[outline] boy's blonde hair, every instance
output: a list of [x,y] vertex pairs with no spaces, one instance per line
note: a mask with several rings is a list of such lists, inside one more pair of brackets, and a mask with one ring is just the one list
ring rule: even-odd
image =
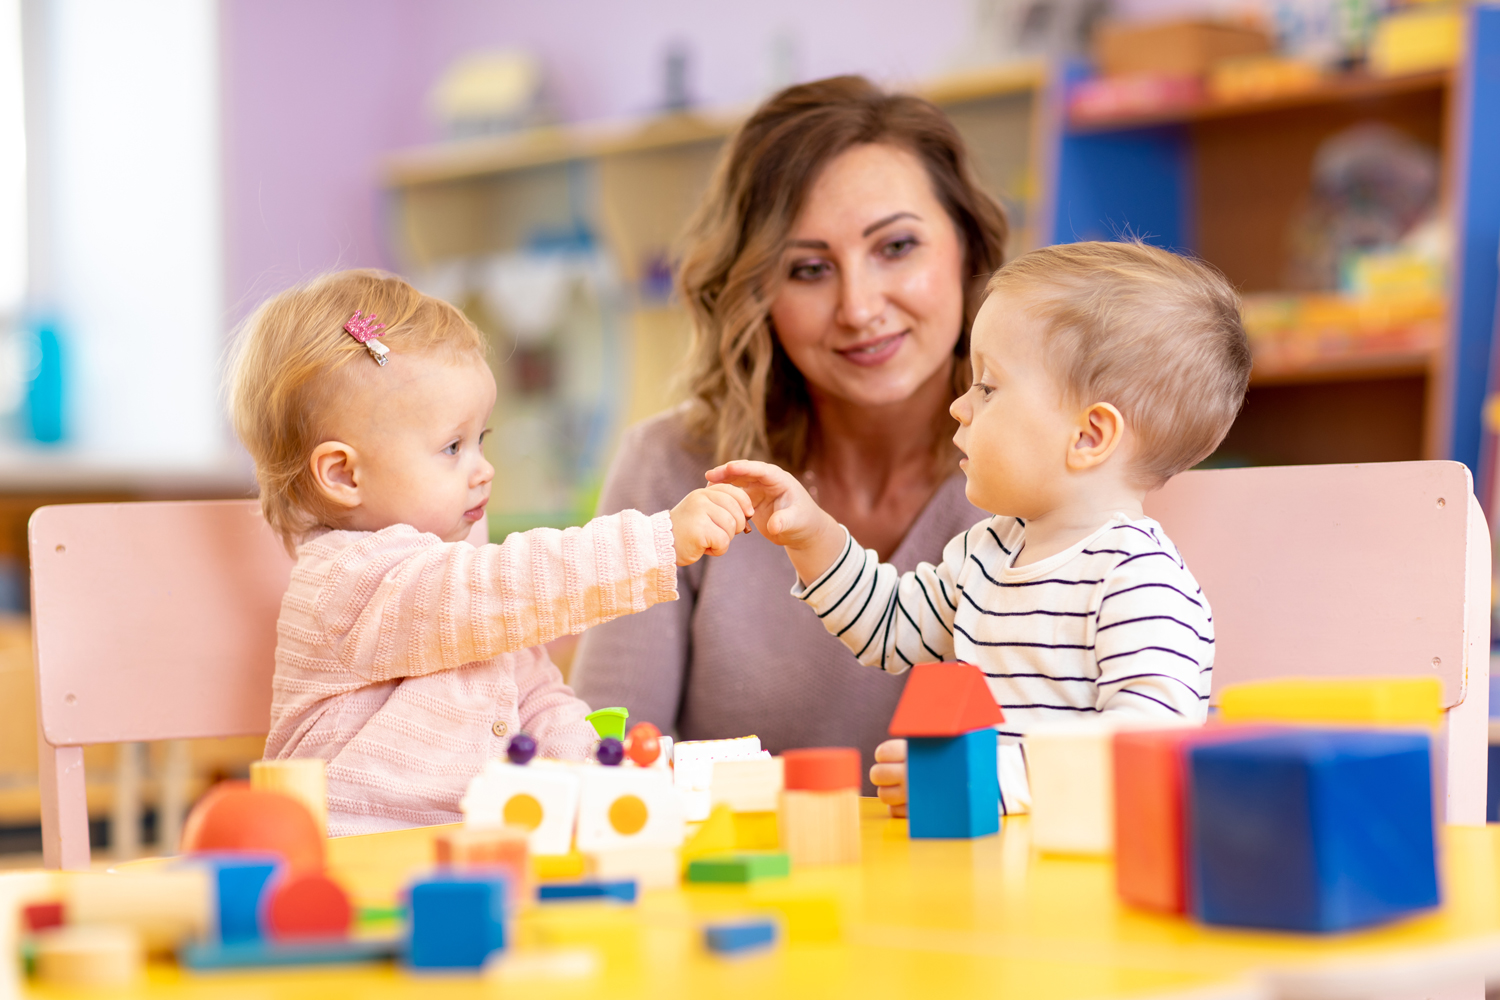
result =
[[992,275],[986,290],[1023,296],[1047,328],[1044,356],[1073,404],[1111,403],[1122,412],[1135,439],[1134,463],[1138,484],[1153,489],[1210,455],[1226,435],[1245,399],[1252,359],[1241,320],[1239,296],[1222,274],[1206,263],[1137,242],[1082,242],[1042,248],[1017,257]]
[[343,329],[356,310],[384,325],[379,340],[391,350],[388,367],[400,365],[403,355],[438,352],[460,359],[486,356],[486,338],[464,314],[450,304],[421,293],[401,279],[375,270],[348,270],[325,275],[266,300],[241,326],[227,372],[228,405],[235,431],[253,459],[265,518],[291,550],[299,537],[336,515],[315,487],[309,462],[313,449],[327,438],[323,420],[344,382],[336,375],[349,364],[377,365],[368,351]]

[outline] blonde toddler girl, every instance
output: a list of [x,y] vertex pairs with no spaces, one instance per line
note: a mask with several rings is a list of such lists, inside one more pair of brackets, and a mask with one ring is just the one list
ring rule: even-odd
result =
[[262,305],[244,325],[229,373],[229,400],[235,429],[254,461],[264,515],[297,559],[280,613],[268,758],[319,757],[328,761],[329,833],[339,835],[457,821],[459,800],[469,780],[522,729],[535,737],[540,755],[582,759],[595,741],[585,706],[565,684],[541,644],[676,597],[676,567],[724,550],[753,509],[741,489],[721,485],[694,491],[672,510],[649,516],[629,510],[563,531],[544,529],[512,534],[501,545],[468,543],[484,512],[495,471],[481,452],[496,394],[483,336],[457,309],[379,271],[344,271],[282,293]]

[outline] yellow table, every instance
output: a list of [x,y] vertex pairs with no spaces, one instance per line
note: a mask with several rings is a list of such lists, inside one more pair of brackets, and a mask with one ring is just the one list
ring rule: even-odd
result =
[[[1132,910],[1117,902],[1109,860],[1034,856],[1026,818],[1007,819],[1001,834],[974,841],[910,841],[904,820],[890,820],[875,799],[863,801],[864,864],[854,867],[803,870],[762,888],[693,886],[645,893],[636,907],[583,904],[537,907],[516,920],[517,953],[592,946],[600,958],[600,973],[585,980],[508,982],[480,977],[414,976],[392,965],[335,969],[189,974],[169,964],[154,965],[136,996],[229,1000],[259,998],[546,996],[791,1000],[797,997],[1054,997],[1163,996],[1187,992],[1218,997],[1371,996],[1371,985],[1398,989],[1405,978],[1423,982],[1460,976],[1470,987],[1442,995],[1475,995],[1484,976],[1500,977],[1500,828],[1447,828],[1442,835],[1445,903],[1440,910],[1370,931],[1326,937],[1215,929]],[[833,896],[843,913],[841,943],[792,945],[729,961],[707,954],[700,945],[700,922],[709,915],[752,912],[759,892]],[[428,866],[436,827],[330,841],[330,866],[342,882],[357,886],[361,904],[388,903],[412,871]],[[35,988],[29,996],[78,996]]]

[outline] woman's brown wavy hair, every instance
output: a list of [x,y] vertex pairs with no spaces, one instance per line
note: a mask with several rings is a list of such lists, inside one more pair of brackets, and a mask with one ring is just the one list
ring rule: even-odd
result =
[[854,146],[881,142],[910,151],[924,164],[935,194],[952,219],[964,248],[965,298],[964,324],[954,350],[953,389],[955,398],[969,387],[969,331],[990,274],[1001,265],[1009,226],[1002,206],[979,186],[963,140],[949,118],[933,104],[916,96],[886,93],[861,76],[840,76],[787,88],[767,100],[734,135],[718,165],[708,193],[689,224],[678,279],[679,291],[693,318],[693,338],[688,360],[689,425],[721,462],[737,457],[770,460],[798,472],[806,467],[814,418],[806,383],[773,334],[768,311],[783,278],[777,273],[784,246],[810,187],[827,162]]

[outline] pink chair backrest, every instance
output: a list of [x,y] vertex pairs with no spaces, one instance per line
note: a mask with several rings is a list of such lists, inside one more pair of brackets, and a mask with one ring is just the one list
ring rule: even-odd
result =
[[278,611],[293,562],[263,519],[256,501],[56,505],[39,509],[30,521],[34,632],[40,726],[47,742],[54,746],[254,734],[268,731]]
[[[1488,602],[1488,535],[1474,499],[1468,468],[1457,462],[1423,462],[1250,468],[1187,472],[1148,497],[1145,511],[1162,523],[1210,600],[1216,631],[1215,690],[1242,681],[1294,676],[1387,675],[1434,675],[1442,679],[1448,708],[1465,700],[1471,602]],[[1484,557],[1485,571],[1481,580],[1470,569],[1471,541]]]

